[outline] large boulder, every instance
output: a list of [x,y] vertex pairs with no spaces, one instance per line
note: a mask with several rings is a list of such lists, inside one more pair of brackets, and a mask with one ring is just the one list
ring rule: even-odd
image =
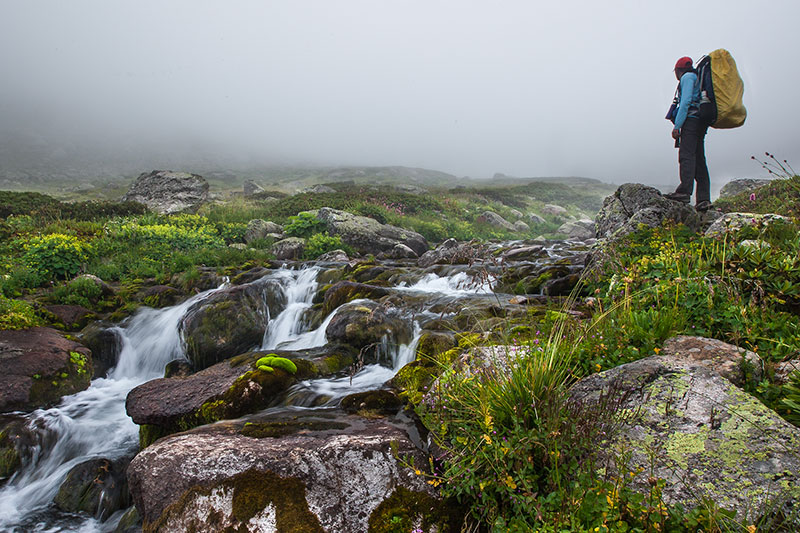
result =
[[409,439],[407,432],[386,419],[370,420],[355,415],[296,413],[279,418],[251,419],[201,428],[161,440],[138,454],[129,467],[129,481],[134,501],[143,519],[144,531],[229,531],[273,533],[288,531],[328,532],[356,532],[377,531],[377,526],[386,527],[394,517],[403,531],[458,531],[457,517],[445,507],[422,475],[402,465],[399,458],[423,470],[428,461]]
[[251,196],[265,191],[262,187],[253,180],[249,179],[244,181],[243,186],[243,196]]
[[121,342],[116,329],[114,329],[110,323],[100,321],[96,321],[91,323],[80,332],[80,341],[91,350],[93,366],[93,378],[101,377],[105,377],[109,370],[116,366],[119,354],[121,350]]
[[296,237],[289,237],[274,243],[271,248],[271,251],[277,260],[296,260],[301,258],[305,250],[306,245],[306,241],[304,238]]
[[123,197],[121,201],[134,201],[144,204],[152,210],[160,213],[167,214],[194,210],[209,199],[209,183],[201,176],[184,172],[162,171],[153,171],[148,173],[142,173]]
[[741,193],[755,190],[768,184],[773,180],[767,179],[761,179],[744,178],[740,179],[735,179],[730,181],[723,186],[720,191],[719,197],[724,198],[734,196]]
[[[577,401],[592,403],[604,396],[604,402],[619,402],[619,412],[629,413],[618,433],[600,446],[601,456],[608,460],[609,475],[629,477],[632,489],[649,494],[654,479],[664,479],[662,496],[666,504],[681,503],[684,507],[695,508],[708,499],[723,508],[738,511],[736,518],[739,523],[752,523],[774,497],[800,497],[800,430],[788,423],[756,399],[737,387],[703,362],[684,357],[661,354],[623,365],[579,381],[571,390],[571,397]],[[623,456],[628,458],[622,466],[610,459]]]
[[266,278],[254,282],[230,287],[213,293],[190,308],[183,319],[180,326],[186,345],[186,354],[195,370],[201,370],[227,358],[243,353],[261,344],[270,317],[276,316],[286,304],[286,298],[279,280]]
[[584,241],[595,237],[595,229],[593,220],[583,219],[582,220],[570,221],[563,224],[557,229],[557,232],[566,235],[568,239]]
[[29,411],[57,403],[62,396],[73,394],[88,388],[92,374],[91,350],[77,342],[67,339],[53,328],[38,327],[25,330],[0,330],[0,360],[3,370],[0,376],[0,412],[20,410]]
[[668,220],[684,224],[696,232],[699,227],[700,219],[695,209],[689,205],[666,198],[655,188],[635,183],[628,183],[620,186],[614,194],[605,198],[603,205],[595,220],[596,234],[598,238],[609,240],[615,240],[637,231],[642,224],[652,228],[658,227]]
[[332,235],[339,235],[344,242],[360,253],[377,255],[381,253],[390,253],[397,243],[406,245],[414,251],[418,256],[423,254],[428,248],[428,243],[424,237],[418,233],[387,224],[382,224],[371,218],[352,214],[344,211],[323,207],[317,211],[317,218],[326,223],[328,233]]

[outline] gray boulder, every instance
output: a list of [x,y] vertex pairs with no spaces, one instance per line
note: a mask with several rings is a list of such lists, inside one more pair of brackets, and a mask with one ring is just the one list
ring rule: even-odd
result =
[[553,204],[547,204],[542,208],[542,212],[546,214],[557,216],[565,216],[567,213],[567,209],[561,206]]
[[486,224],[492,227],[509,231],[516,231],[514,225],[506,220],[501,216],[491,211],[485,211],[477,217],[476,222]]
[[[620,399],[619,411],[629,413],[620,430],[599,448],[608,461],[609,474],[630,476],[631,487],[642,493],[649,493],[652,479],[665,479],[662,496],[666,504],[681,503],[684,507],[695,508],[706,498],[724,508],[738,511],[736,518],[740,523],[752,523],[773,497],[800,497],[800,457],[796,452],[800,447],[800,430],[786,422],[773,411],[707,366],[690,359],[661,354],[626,364],[581,380],[570,390],[573,400],[589,403],[596,402],[603,393]],[[621,472],[610,458],[627,454],[628,459]]]
[[352,214],[344,211],[323,207],[317,211],[317,218],[326,223],[328,233],[332,235],[339,235],[344,242],[360,253],[377,255],[381,253],[388,253],[398,244],[404,244],[414,251],[418,255],[422,255],[428,248],[428,244],[425,238],[418,233],[391,225],[381,223],[371,218]]
[[666,198],[655,188],[635,183],[628,183],[620,186],[614,194],[605,198],[603,205],[595,220],[596,236],[601,239],[616,240],[636,231],[641,224],[653,228],[661,225],[668,220],[684,224],[695,232],[699,228],[700,220],[696,211],[690,205],[675,201]]
[[538,225],[545,224],[546,220],[542,217],[539,215],[535,213],[531,213],[527,216],[531,224]]
[[153,171],[140,175],[126,194],[122,197],[122,201],[134,201],[144,204],[153,211],[164,214],[168,214],[194,210],[209,199],[209,184],[202,176],[184,172],[162,171]]
[[514,230],[517,232],[526,232],[530,230],[530,226],[525,222],[521,220],[517,220],[514,224]]
[[398,457],[423,469],[428,460],[413,444],[406,431],[384,419],[370,420],[355,415],[319,416],[309,412],[289,417],[256,418],[205,427],[160,440],[137,455],[128,470],[131,493],[143,520],[145,531],[228,531],[272,533],[285,531],[360,532],[372,531],[376,524],[386,525],[392,518],[392,509],[400,508],[416,522],[430,524],[424,531],[459,531],[459,525],[442,503],[425,477],[402,465]]
[[594,221],[588,220],[578,220],[564,223],[557,229],[558,233],[567,235],[567,239],[584,241],[595,237]]
[[264,191],[263,187],[259,185],[252,180],[246,180],[243,185],[243,192],[244,196],[250,196]]
[[271,251],[275,256],[276,259],[283,260],[296,260],[301,258],[305,250],[306,240],[299,237],[289,237],[276,242],[272,246]]
[[337,191],[331,187],[326,185],[318,184],[305,189],[301,192],[306,193],[313,193],[317,194],[326,193],[336,193]]
[[386,254],[386,257],[393,259],[414,259],[418,257],[415,251],[404,244],[398,243],[393,247],[391,251]]
[[426,251],[417,261],[419,267],[426,268],[435,264],[467,264],[473,261],[482,254],[480,247],[470,242],[459,242],[452,238],[443,242],[433,250]]
[[273,234],[283,234],[283,227],[280,225],[270,221],[266,221],[262,219],[253,219],[248,222],[244,238],[245,242],[249,244],[255,240],[267,238]]
[[725,184],[720,191],[719,198],[724,198],[734,196],[743,192],[747,192],[755,190],[768,184],[773,180],[767,179],[760,179],[745,178],[741,179],[735,179]]
[[775,222],[784,222],[788,220],[785,216],[774,214],[733,213],[726,213],[711,224],[705,232],[705,236],[712,236],[730,233],[735,233],[748,226],[754,225],[765,226]]
[[349,257],[345,251],[340,249],[336,249],[322,254],[316,260],[319,262],[345,262],[345,263],[349,261]]

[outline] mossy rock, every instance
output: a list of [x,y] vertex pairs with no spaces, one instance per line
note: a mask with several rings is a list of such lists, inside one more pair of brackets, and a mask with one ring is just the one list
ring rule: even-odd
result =
[[16,472],[21,465],[21,458],[16,445],[16,433],[13,428],[13,422],[0,430],[0,484]]
[[457,341],[454,333],[439,331],[429,331],[421,334],[417,347],[417,360],[424,362],[438,362],[440,355],[457,346]]
[[405,402],[393,392],[388,390],[374,390],[348,395],[341,400],[340,407],[349,413],[353,413],[370,418],[373,417],[393,414],[403,407]]
[[384,288],[365,284],[346,281],[340,281],[329,288],[325,293],[322,311],[324,316],[326,316],[342,305],[351,301],[358,299],[364,299],[377,300],[389,294],[389,291]]
[[[294,478],[284,478],[270,471],[263,472],[254,470],[248,470],[219,483],[210,488],[197,486],[187,491],[179,501],[165,509],[158,520],[152,523],[143,523],[143,533],[175,530],[198,531],[248,531],[247,523],[254,519],[258,519],[269,513],[274,514],[275,531],[299,533],[325,533],[316,516],[311,512],[305,499],[305,484]],[[208,498],[231,498],[231,516],[223,517],[212,511],[206,517],[199,508],[197,512],[189,511],[196,507],[198,502]]]
[[412,531],[418,531],[424,533],[459,533],[462,529],[465,514],[465,510],[460,508],[453,502],[445,502],[438,500],[423,492],[411,491],[403,487],[399,487],[374,510],[369,519],[368,533],[404,533]]
[[346,423],[328,420],[304,419],[301,417],[294,417],[289,420],[280,420],[260,422],[247,422],[240,431],[243,436],[254,438],[278,438],[304,431],[321,432],[319,431],[347,429],[350,426]]
[[400,393],[399,396],[405,399],[414,405],[419,404],[426,393],[431,384],[441,372],[443,367],[427,365],[420,361],[415,361],[406,365],[398,371],[396,375],[389,381],[389,385]]

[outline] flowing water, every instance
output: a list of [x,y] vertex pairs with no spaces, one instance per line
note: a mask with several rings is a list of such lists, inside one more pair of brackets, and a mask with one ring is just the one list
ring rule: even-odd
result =
[[[39,441],[30,458],[0,491],[0,531],[25,532],[31,531],[52,532],[64,531],[99,532],[112,530],[117,520],[106,517],[87,518],[57,511],[52,502],[62,482],[72,467],[92,458],[115,459],[135,452],[138,441],[138,428],[125,413],[125,398],[131,389],[149,380],[162,377],[165,365],[170,361],[185,357],[180,330],[181,321],[191,307],[219,289],[214,289],[195,296],[177,306],[161,309],[143,308],[121,325],[114,328],[119,342],[119,361],[106,377],[93,380],[88,390],[64,398],[57,407],[33,412],[27,418]],[[264,350],[279,349],[301,350],[326,345],[325,330],[334,313],[313,331],[303,321],[317,288],[318,267],[295,271],[282,269],[267,275],[283,289],[286,304],[282,311],[268,322],[260,348]],[[388,363],[367,365],[351,376],[310,380],[299,383],[287,394],[287,403],[301,406],[323,397],[330,407],[345,395],[378,388],[414,358],[420,328],[415,322],[413,340],[408,344],[395,344],[392,339],[385,339],[378,358]],[[450,277],[427,276],[411,287],[399,287],[400,290],[451,295],[484,293],[489,289],[460,272]]]

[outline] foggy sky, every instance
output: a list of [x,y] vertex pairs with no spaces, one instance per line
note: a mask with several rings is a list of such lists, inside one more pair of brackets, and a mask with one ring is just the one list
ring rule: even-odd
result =
[[749,157],[771,151],[800,167],[800,105],[796,97],[800,73],[796,35],[800,1],[690,1],[562,1],[558,2],[438,0],[136,1],[56,1],[0,0],[0,126],[5,142],[35,141],[63,145],[66,150],[90,147],[99,158],[123,155],[142,159],[142,171],[150,169],[146,159],[150,149],[199,150],[208,158],[237,158],[249,162],[291,162],[333,165],[400,165],[429,168],[471,177],[490,177],[495,171],[517,176],[587,176],[614,182],[677,183],[677,155],[664,117],[677,83],[672,70],[678,56],[695,58],[722,46],[732,52],[744,80],[748,123],[736,130],[712,130],[705,141],[712,181],[766,175]]

